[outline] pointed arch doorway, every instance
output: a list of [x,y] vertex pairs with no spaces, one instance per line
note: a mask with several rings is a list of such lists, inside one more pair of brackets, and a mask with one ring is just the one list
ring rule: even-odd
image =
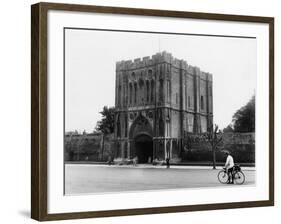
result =
[[151,163],[151,162],[153,158],[153,144],[152,137],[148,135],[144,134],[139,134],[141,135],[137,135],[134,140],[135,142],[135,146],[136,154],[138,158],[138,162],[141,163]]
[[132,146],[131,151],[132,149],[132,154],[135,158],[136,155],[138,158],[138,163],[147,163],[152,161],[153,159],[153,134],[152,127],[148,119],[140,113],[135,119],[133,123],[130,128],[129,135],[129,139],[133,142]]

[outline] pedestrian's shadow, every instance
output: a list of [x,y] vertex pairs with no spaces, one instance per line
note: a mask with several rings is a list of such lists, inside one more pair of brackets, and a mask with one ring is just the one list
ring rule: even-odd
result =
[[20,213],[18,214],[26,218],[30,218],[30,214],[31,216],[30,211],[26,210],[21,210],[17,212]]

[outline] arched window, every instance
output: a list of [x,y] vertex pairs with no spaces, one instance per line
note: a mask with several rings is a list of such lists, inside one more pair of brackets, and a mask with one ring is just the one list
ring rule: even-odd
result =
[[167,82],[169,83],[169,99],[171,102],[171,91],[172,93],[171,85],[171,81]]
[[119,85],[118,90],[118,105],[121,105],[121,85]]
[[137,93],[138,89],[136,81],[134,84],[134,91],[135,89],[134,94],[134,102],[136,105],[137,101]]
[[169,81],[167,79],[166,86],[167,93],[166,94],[168,100],[169,97]]
[[159,101],[162,102],[163,102],[163,81],[164,83],[163,79],[160,79],[159,82]]
[[129,103],[131,106],[132,102],[133,93],[132,90],[132,83],[130,83],[129,86]]
[[146,101],[149,102],[149,97],[150,93],[149,86],[149,80],[146,80]]
[[154,100],[154,80],[151,80],[151,96],[150,99],[152,103]]
[[132,78],[135,79],[135,74],[136,73],[132,72]]
[[125,85],[125,94],[124,92],[125,98],[125,105],[128,105],[128,85]]
[[142,78],[140,78],[139,81],[139,93],[138,93],[140,101],[143,102],[144,100],[144,82]]
[[169,80],[167,80],[167,91],[166,95],[167,97],[167,101],[170,102],[171,101],[170,96],[171,98],[171,81]]
[[144,84],[144,82],[142,78],[140,78],[139,81],[139,85],[140,89],[142,89]]
[[188,106],[187,105],[188,101],[187,103],[188,100],[186,99],[188,98],[187,95],[187,86],[186,85],[184,86],[185,90],[185,108],[187,109]]
[[204,99],[202,95],[201,98],[201,109],[204,110]]
[[171,81],[167,82],[169,83],[169,99],[171,102],[171,91],[172,93],[171,85]]
[[116,115],[118,116],[117,119],[117,137],[121,137],[121,128],[120,119],[120,115]]
[[126,113],[125,115],[124,123],[125,129],[125,137],[127,137],[128,127],[128,117]]

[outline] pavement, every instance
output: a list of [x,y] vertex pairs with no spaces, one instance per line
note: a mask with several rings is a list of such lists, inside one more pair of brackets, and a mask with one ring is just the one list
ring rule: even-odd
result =
[[[137,166],[127,165],[110,165],[76,164],[65,164],[65,191],[66,195],[85,194],[101,193],[120,192],[133,192],[147,190],[175,189],[186,188],[202,188],[209,187],[213,188],[222,187],[235,187],[238,185],[230,185],[222,184],[217,180],[217,175],[221,168],[221,166],[214,170],[212,167],[200,166],[172,166],[168,169],[164,166],[155,166],[144,164],[138,164]],[[246,179],[243,186],[255,185],[255,168],[251,167],[242,167],[242,171],[244,172]]]
[[[103,164],[75,163],[75,165],[82,166],[88,166],[92,165],[96,167],[114,167],[123,168],[142,169],[167,169],[166,165],[161,165],[143,164],[138,164],[135,166],[131,164],[130,165],[126,165],[112,164],[113,165]],[[170,169],[196,169],[194,170],[200,169],[205,170],[203,169],[209,170],[213,170],[213,168],[212,166],[200,165],[170,165]],[[255,167],[241,166],[241,168],[243,171],[250,170],[255,171],[256,169]],[[224,167],[222,166],[216,166],[216,170],[220,170]],[[69,163],[66,165],[74,165],[74,163]]]

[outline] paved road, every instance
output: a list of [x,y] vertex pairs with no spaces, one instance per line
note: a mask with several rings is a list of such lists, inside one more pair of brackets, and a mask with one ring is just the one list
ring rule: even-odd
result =
[[[169,169],[162,167],[155,168],[155,167],[140,166],[136,167],[127,166],[116,166],[77,164],[66,164],[65,171],[65,194],[72,194],[96,193],[107,192],[137,191],[146,190],[170,189],[181,188],[216,187],[236,187],[232,185],[224,185],[219,183],[217,179],[217,174],[220,169],[214,170],[204,167],[172,167]],[[255,173],[254,169],[245,169],[243,171],[246,177],[245,186],[248,185],[255,184]]]

